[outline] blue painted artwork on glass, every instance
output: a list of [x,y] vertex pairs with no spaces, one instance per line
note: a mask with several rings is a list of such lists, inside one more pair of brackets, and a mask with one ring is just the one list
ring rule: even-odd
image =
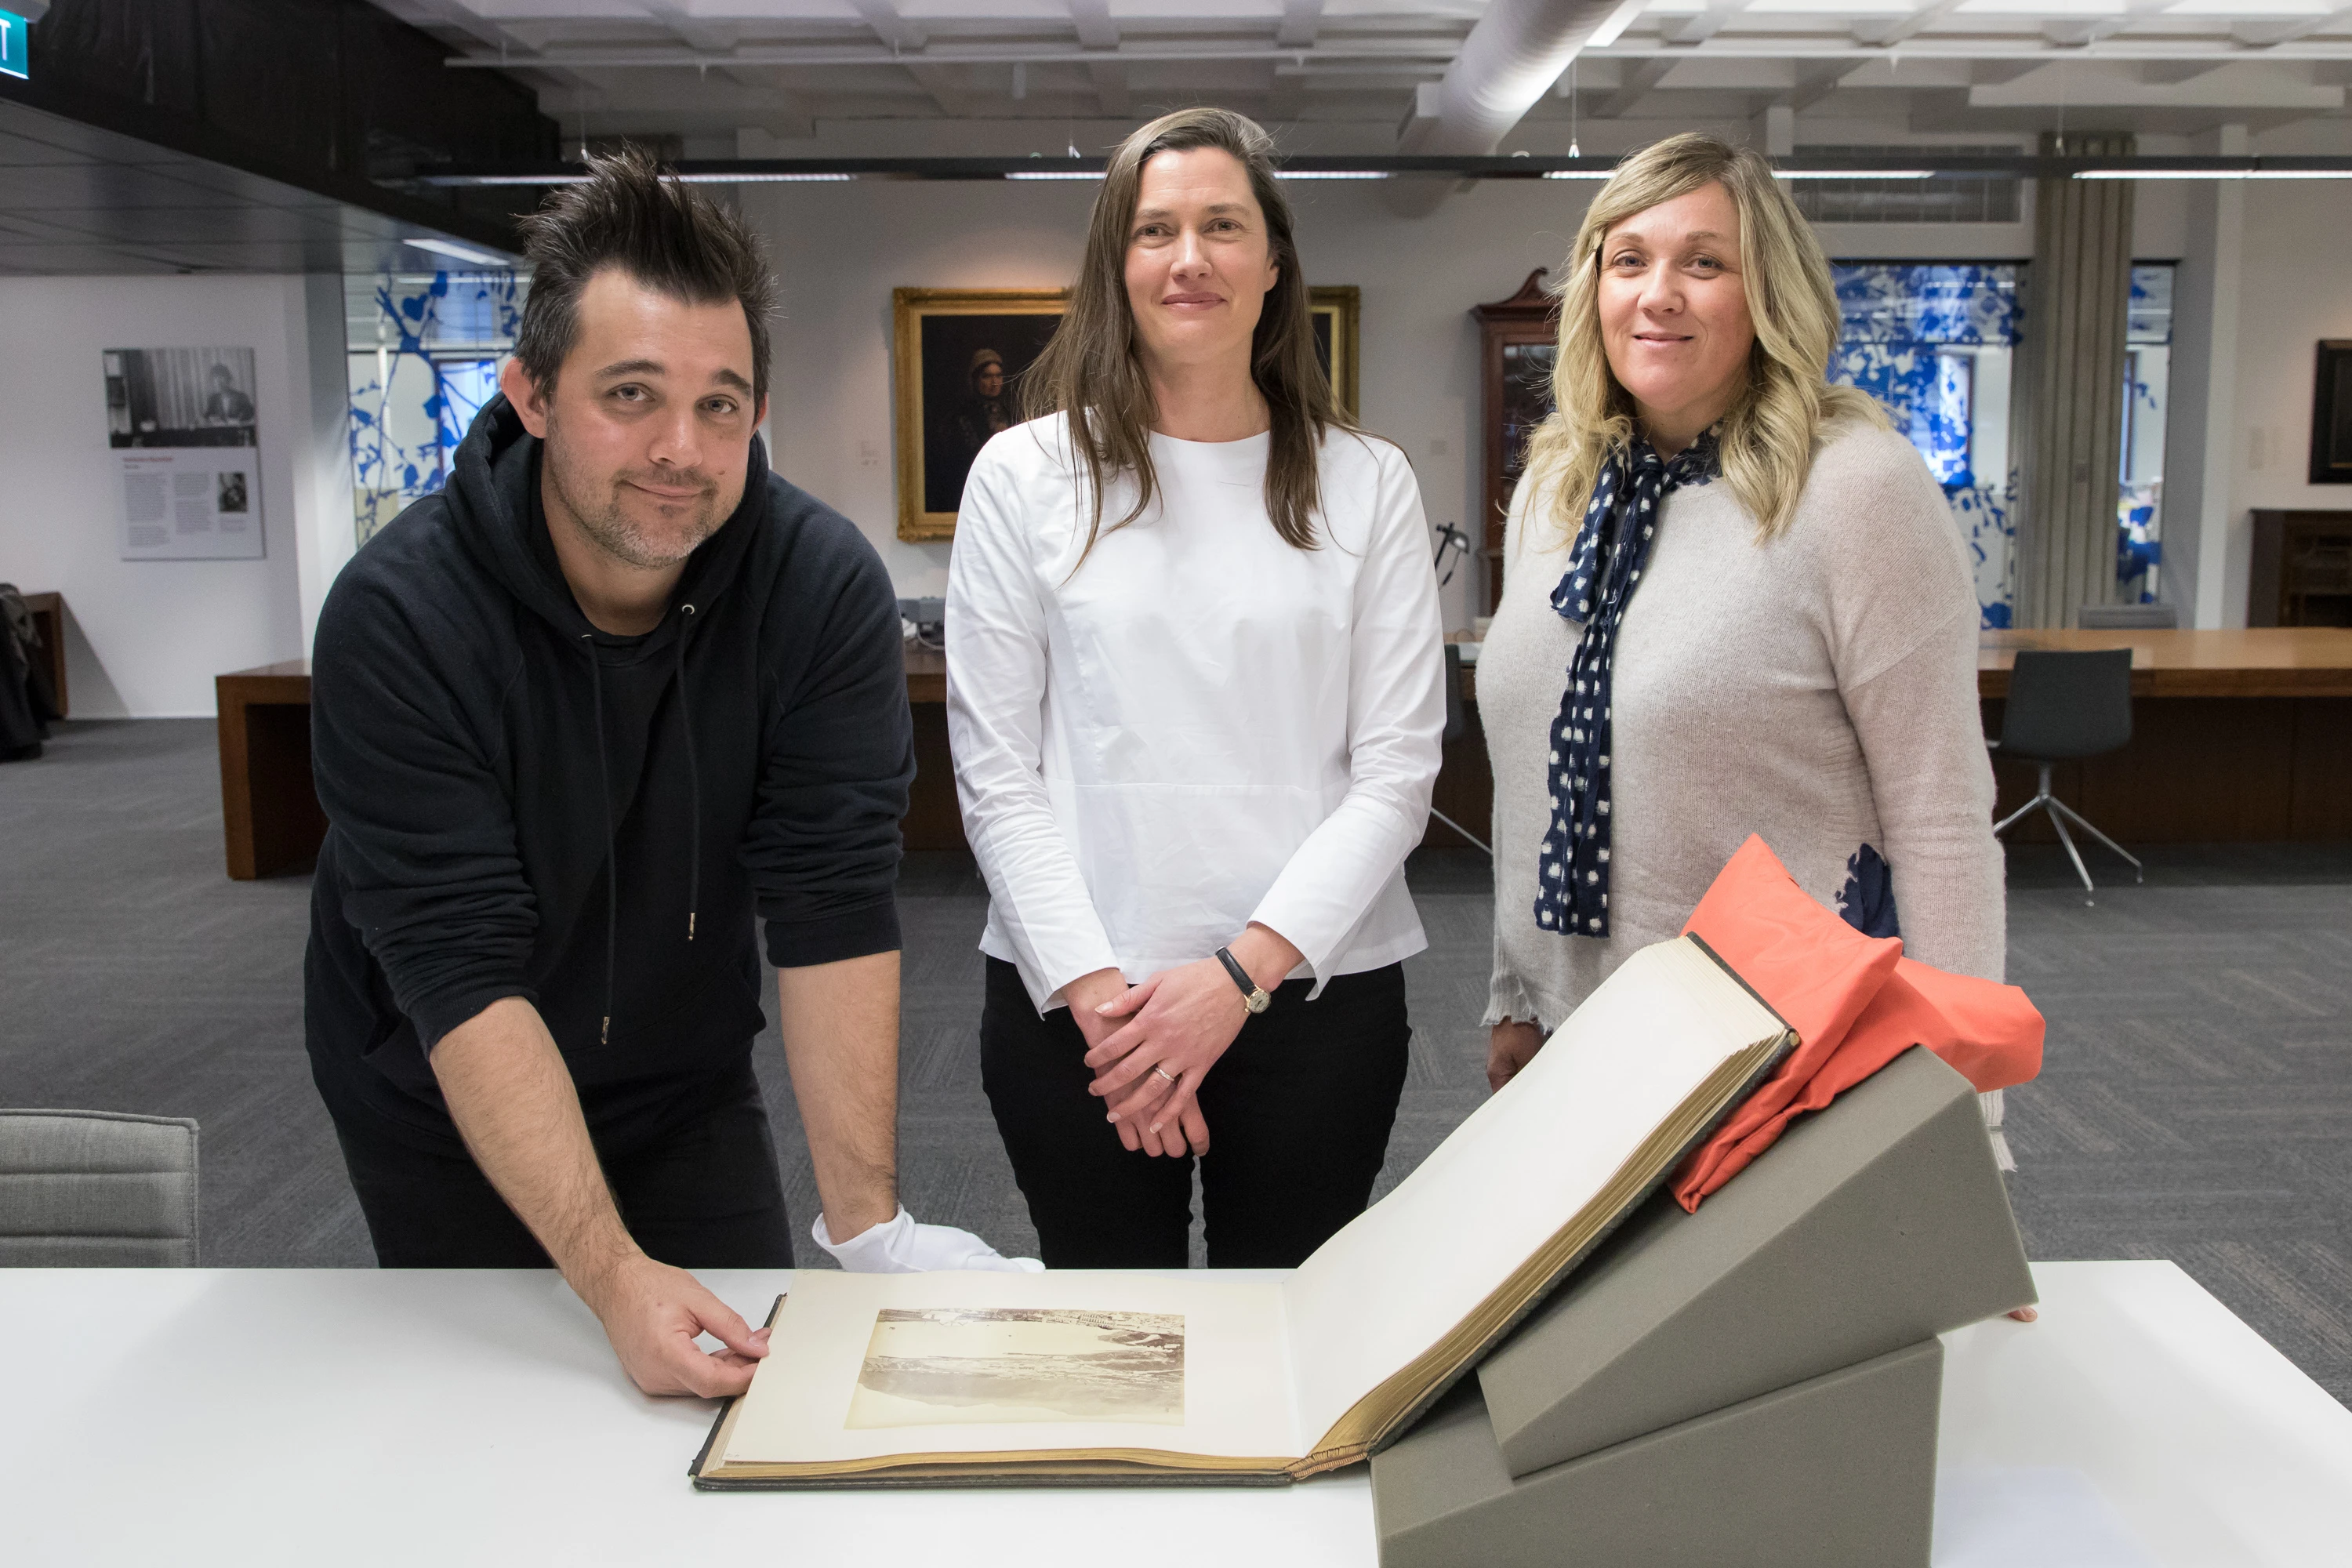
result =
[[392,274],[346,279],[346,306],[351,447],[354,475],[356,534],[361,544],[406,507],[446,483],[448,460],[477,413],[496,394],[498,366],[513,343],[529,278],[525,273],[496,271]]
[[1842,339],[1832,355],[1829,378],[1867,391],[1887,407],[1895,427],[1907,435],[1944,489],[1974,560],[1982,623],[1989,627],[2009,626],[2014,599],[2014,548],[2007,427],[2008,363],[2020,336],[2019,267],[2013,264],[1914,264],[1850,263],[1832,267],[1843,322]]
[[2126,326],[2126,371],[2117,518],[2117,597],[2120,602],[2155,603],[2158,595],[2162,551],[2164,440],[2168,381],[2173,264],[2160,263],[2133,266]]

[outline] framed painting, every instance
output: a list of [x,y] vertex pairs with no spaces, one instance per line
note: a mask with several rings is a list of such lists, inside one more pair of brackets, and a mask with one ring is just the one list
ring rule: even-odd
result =
[[2313,484],[2352,483],[2352,341],[2328,340],[2317,342],[2308,480]]
[[948,289],[900,288],[893,290],[895,435],[899,538],[910,541],[951,540],[965,477],[982,446],[997,433],[1020,422],[1018,382],[1051,338],[1067,304],[1065,289]]
[[[1002,430],[1021,422],[1018,379],[1032,366],[1058,325],[1068,299],[1065,289],[945,289],[900,288],[893,290],[894,421],[899,539],[916,542],[952,540],[964,480],[982,447]],[[1317,343],[1340,406],[1353,418],[1359,410],[1360,290],[1355,285],[1313,288],[1311,309]]]

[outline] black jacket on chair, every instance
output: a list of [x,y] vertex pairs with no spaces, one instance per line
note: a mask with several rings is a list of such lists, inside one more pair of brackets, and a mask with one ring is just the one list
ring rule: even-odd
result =
[[500,397],[483,408],[457,451],[448,489],[415,504],[362,549],[333,586],[319,623],[313,662],[313,763],[329,826],[316,870],[306,976],[306,1037],[315,1076],[331,1108],[358,1102],[436,1148],[457,1142],[426,1056],[446,1033],[506,995],[534,1002],[562,1051],[600,1145],[621,1148],[699,1112],[740,1076],[763,1017],[755,916],[764,919],[768,958],[782,967],[816,964],[898,948],[894,882],[913,759],[896,599],[880,559],[847,520],[772,474],[756,437],[742,505],[692,556],[658,628],[635,639],[601,634],[584,618],[557,565],[538,499],[539,445]]

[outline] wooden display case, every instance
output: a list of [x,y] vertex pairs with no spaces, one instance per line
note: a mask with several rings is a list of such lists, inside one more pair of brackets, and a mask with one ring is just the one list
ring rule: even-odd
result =
[[1556,302],[1541,287],[1548,269],[1537,268],[1511,298],[1472,308],[1482,332],[1483,445],[1484,448],[1483,520],[1479,538],[1485,567],[1483,613],[1491,614],[1501,596],[1503,577],[1502,553],[1506,515],[1524,462],[1528,434],[1553,410],[1550,379],[1557,342]]
[[2246,621],[2249,626],[2352,626],[2352,510],[2296,510],[2256,509],[2252,513],[2253,531]]

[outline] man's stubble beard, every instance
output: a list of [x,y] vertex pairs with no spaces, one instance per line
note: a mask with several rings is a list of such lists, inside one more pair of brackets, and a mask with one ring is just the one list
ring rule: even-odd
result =
[[581,530],[598,549],[632,567],[651,570],[676,565],[720,529],[729,514],[720,510],[717,485],[698,470],[676,470],[667,477],[673,485],[680,479],[698,479],[703,487],[698,514],[673,541],[650,538],[644,528],[629,517],[621,503],[620,488],[636,470],[622,469],[604,479],[575,473],[569,463],[551,409],[547,436],[543,444],[542,483],[552,491]]

